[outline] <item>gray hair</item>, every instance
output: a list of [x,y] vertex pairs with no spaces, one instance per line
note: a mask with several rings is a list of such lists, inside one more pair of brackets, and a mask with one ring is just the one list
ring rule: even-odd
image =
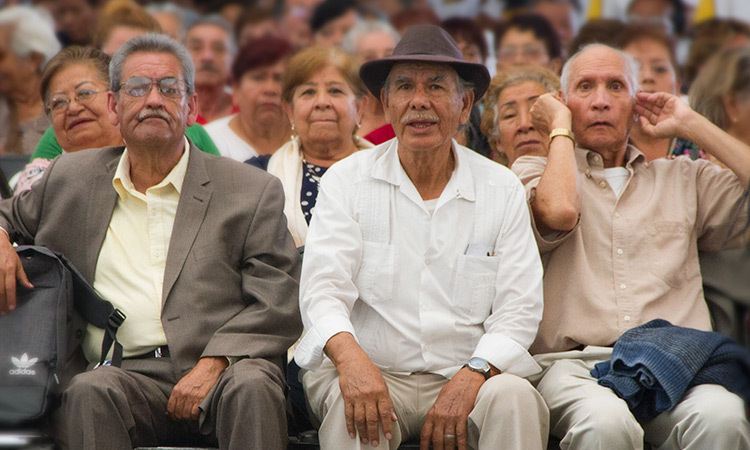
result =
[[[442,66],[447,67],[455,74],[457,91],[460,95],[464,95],[468,89],[469,90],[473,91],[475,86],[469,81],[463,79],[454,68],[447,64],[426,62],[406,62],[398,64],[407,64],[419,66]],[[388,96],[390,89],[390,85],[392,78],[393,69],[394,65],[389,72],[382,89],[384,95]]]
[[34,52],[44,56],[39,69],[40,74],[48,61],[61,50],[61,46],[55,34],[53,21],[49,14],[41,8],[34,8],[26,6],[15,6],[0,10],[0,26],[11,26],[13,30],[10,40],[10,48],[17,56],[25,58]]
[[176,57],[181,65],[182,73],[186,86],[187,94],[192,94],[194,90],[195,69],[192,59],[184,46],[165,35],[152,33],[133,38],[120,47],[114,54],[109,67],[110,83],[110,88],[113,92],[118,93],[120,89],[122,73],[123,68],[128,57],[136,53],[167,53]]
[[640,66],[636,59],[621,50],[600,43],[593,43],[585,46],[580,49],[572,56],[566,62],[563,67],[560,79],[561,89],[566,102],[568,98],[568,91],[572,65],[579,56],[588,50],[594,48],[603,48],[611,50],[623,58],[625,65],[625,71],[624,75],[627,83],[630,94],[633,98],[640,88],[638,77],[639,79]]
[[387,33],[392,36],[396,45],[400,40],[400,36],[396,30],[386,21],[370,19],[360,22],[349,30],[342,40],[341,45],[342,49],[348,53],[354,56],[359,41],[364,35],[372,33],[381,32]]
[[146,6],[145,9],[149,14],[153,16],[156,14],[169,14],[177,18],[180,24],[180,28],[179,30],[181,38],[184,38],[188,27],[190,26],[199,19],[199,15],[194,10],[182,7],[170,2],[160,2],[158,3],[153,3]]
[[189,25],[185,33],[185,38],[193,28],[202,25],[212,25],[223,29],[227,34],[229,43],[229,47],[228,49],[231,55],[235,54],[237,50],[237,45],[235,41],[235,37],[234,32],[230,24],[219,15],[217,14],[212,14],[200,18]]

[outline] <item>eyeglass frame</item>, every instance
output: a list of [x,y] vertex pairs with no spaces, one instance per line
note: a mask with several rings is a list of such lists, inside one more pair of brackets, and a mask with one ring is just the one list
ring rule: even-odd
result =
[[[183,98],[191,89],[185,81],[173,76],[165,77],[155,80],[151,78],[142,76],[135,76],[129,78],[124,82],[120,84],[116,93],[119,93],[120,89],[124,91],[126,95],[136,98],[143,98],[148,96],[156,85],[157,92],[164,98],[175,99]],[[122,88],[127,86],[129,81],[136,79],[148,80],[150,83],[147,91],[142,95],[135,95]],[[164,92],[163,87],[159,85],[165,80],[175,80],[179,88],[179,94],[172,96]]]
[[[76,92],[72,99],[65,95],[65,100],[59,99],[54,97],[48,101],[45,105],[50,114],[57,112],[67,111],[73,98],[77,103],[84,105],[93,99],[96,94],[107,91],[105,90],[82,89]],[[64,104],[64,108],[60,107],[52,107],[52,101],[59,100]],[[81,99],[81,94],[86,92],[91,92],[91,94],[84,96],[87,98]]]

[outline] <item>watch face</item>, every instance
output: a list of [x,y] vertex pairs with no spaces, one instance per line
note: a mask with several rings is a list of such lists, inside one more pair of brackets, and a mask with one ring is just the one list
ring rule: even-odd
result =
[[489,365],[487,361],[485,359],[477,357],[473,357],[475,358],[471,358],[469,362],[469,366],[474,369],[481,371],[486,371],[489,369]]

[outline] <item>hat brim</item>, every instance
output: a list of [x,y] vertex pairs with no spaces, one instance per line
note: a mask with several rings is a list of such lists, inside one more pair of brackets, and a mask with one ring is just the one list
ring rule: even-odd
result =
[[476,102],[482,98],[489,86],[491,77],[485,65],[457,60],[451,57],[438,55],[399,55],[371,61],[364,63],[360,68],[360,77],[370,92],[379,100],[381,91],[390,71],[395,64],[407,62],[426,62],[450,65],[463,80],[470,82],[474,88],[474,101]]

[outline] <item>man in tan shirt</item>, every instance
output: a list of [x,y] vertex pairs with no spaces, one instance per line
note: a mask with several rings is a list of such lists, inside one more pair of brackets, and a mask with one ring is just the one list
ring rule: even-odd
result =
[[[602,44],[585,47],[565,64],[561,82],[565,104],[550,94],[542,95],[532,110],[534,126],[551,135],[548,157],[520,157],[512,167],[526,187],[538,243],[545,267],[544,292],[545,308],[538,335],[531,349],[544,369],[536,384],[550,408],[552,434],[562,439],[561,448],[643,449],[644,440],[657,448],[750,448],[750,430],[741,398],[716,385],[701,385],[688,390],[681,404],[646,424],[639,424],[628,409],[627,404],[589,374],[595,363],[610,359],[612,345],[627,330],[659,317],[676,325],[711,331],[711,321],[703,296],[697,250],[712,250],[741,243],[741,227],[747,220],[747,212],[739,212],[742,194],[750,179],[750,149],[690,109],[681,99],[665,94],[637,93],[638,65],[626,55]],[[628,143],[628,135],[636,119],[651,136],[687,138],[726,164],[730,171],[708,163],[681,158],[647,163],[642,153]]]

